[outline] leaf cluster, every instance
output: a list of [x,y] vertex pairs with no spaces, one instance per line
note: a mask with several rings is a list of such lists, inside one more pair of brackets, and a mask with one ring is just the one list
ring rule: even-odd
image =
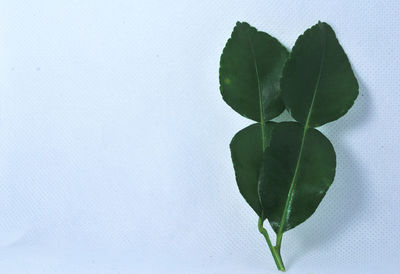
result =
[[[302,223],[313,214],[334,180],[336,164],[335,150],[329,140],[316,128],[338,119],[350,109],[358,95],[358,84],[348,59],[333,30],[327,23],[319,22],[304,32],[298,39],[290,52],[275,38],[245,23],[238,22],[221,55],[219,77],[221,94],[226,103],[238,113],[257,122],[237,132],[230,145],[232,159],[238,186],[241,194],[260,219],[260,231],[266,238],[279,270],[285,270],[279,254],[283,233]],[[268,235],[262,224],[266,218],[277,235],[276,245],[272,246]],[[278,123],[270,121],[282,113],[286,109],[295,121]]]

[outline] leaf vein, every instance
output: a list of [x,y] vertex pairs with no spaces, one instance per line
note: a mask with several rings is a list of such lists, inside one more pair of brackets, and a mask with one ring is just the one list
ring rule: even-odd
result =
[[282,216],[277,237],[277,246],[281,246],[280,245],[282,238],[285,223],[286,223],[290,213],[291,207],[293,200],[295,186],[299,171],[299,167],[301,163],[301,160],[305,141],[308,128],[309,128],[309,123],[315,100],[318,90],[324,64],[326,49],[326,43],[325,30],[323,25],[319,21],[319,25],[321,32],[321,37],[322,51],[320,65],[318,75],[314,89],[313,95],[310,107],[304,127],[300,148],[293,177],[291,183]]
[[253,44],[250,36],[247,32],[247,35],[252,55],[257,81],[258,90],[259,96],[260,118],[262,138],[262,151],[264,151],[266,147],[265,133],[264,116],[263,106],[262,97],[262,86],[259,75],[258,66],[256,58],[256,56]]

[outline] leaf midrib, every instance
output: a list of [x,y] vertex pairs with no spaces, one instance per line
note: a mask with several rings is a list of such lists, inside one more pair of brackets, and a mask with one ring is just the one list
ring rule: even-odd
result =
[[313,97],[311,103],[304,127],[300,148],[299,154],[297,159],[295,171],[293,176],[286,201],[277,236],[277,246],[279,246],[282,238],[285,223],[288,217],[288,213],[290,210],[293,199],[295,187],[300,165],[306,136],[307,132],[309,128],[309,123],[319,85],[323,68],[325,58],[326,46],[325,30],[321,22],[319,22],[319,26],[321,31],[321,43],[323,44],[322,55],[320,63],[320,67],[316,83],[314,89]]
[[262,147],[262,151],[263,153],[266,147],[265,132],[264,113],[262,98],[262,88],[258,70],[258,66],[252,41],[250,36],[248,32],[247,35],[252,55],[257,81],[258,90],[259,98],[260,117],[261,129]]

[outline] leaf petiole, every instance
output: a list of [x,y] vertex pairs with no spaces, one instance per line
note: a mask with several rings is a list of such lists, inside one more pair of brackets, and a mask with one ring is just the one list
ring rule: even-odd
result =
[[258,225],[258,229],[260,233],[264,236],[267,242],[269,248],[276,264],[277,268],[281,271],[285,271],[285,267],[282,260],[280,252],[280,245],[279,247],[277,246],[275,247],[273,246],[268,233],[266,229],[263,226],[263,222],[262,218],[259,218]]

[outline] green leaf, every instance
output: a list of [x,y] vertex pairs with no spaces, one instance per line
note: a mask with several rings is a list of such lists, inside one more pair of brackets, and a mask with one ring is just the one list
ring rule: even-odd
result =
[[280,42],[266,33],[260,31],[246,23],[242,23],[238,22],[232,33],[231,37],[227,42],[220,59],[220,72],[219,77],[221,93],[225,102],[240,114],[246,117],[259,122],[267,121],[277,116],[284,110],[284,106],[280,96],[280,79],[283,67],[287,59],[288,53],[285,47],[280,44]]
[[[261,166],[263,154],[262,143],[262,133],[260,124],[258,123],[247,127],[238,132],[233,138],[230,144],[231,154],[237,182],[240,192],[247,202],[260,217],[261,215],[261,206],[258,195],[258,183],[259,173]],[[265,126],[265,135],[266,143],[269,143],[271,132],[275,124],[274,122],[267,122]]]
[[259,193],[264,215],[269,221],[279,238],[282,233],[294,227],[303,222],[312,215],[323,198],[334,179],[336,163],[336,158],[333,146],[325,136],[317,130],[312,128],[307,128],[296,122],[284,122],[275,125],[272,135],[270,145],[265,152],[262,167],[260,172],[259,189]]
[[316,127],[337,119],[344,115],[352,106],[358,94],[358,84],[348,59],[343,49],[339,43],[332,28],[326,23],[320,22],[307,30],[297,40],[290,56],[284,68],[281,81],[282,97],[287,108],[295,120],[305,125],[312,127]]

